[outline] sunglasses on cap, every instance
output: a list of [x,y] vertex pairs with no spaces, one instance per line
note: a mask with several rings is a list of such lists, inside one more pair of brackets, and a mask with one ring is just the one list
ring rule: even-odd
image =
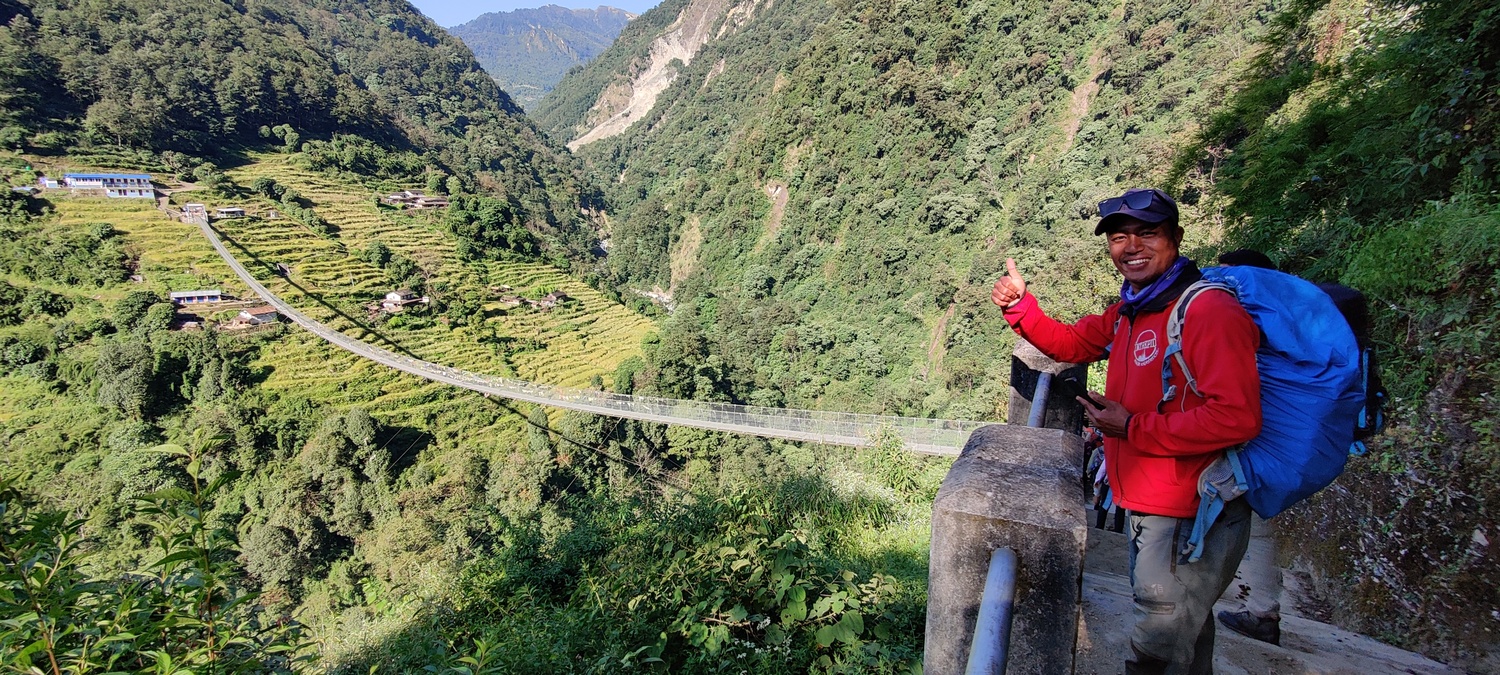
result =
[[1123,208],[1127,207],[1134,210],[1143,210],[1150,206],[1154,200],[1158,197],[1167,203],[1172,204],[1173,200],[1158,189],[1152,188],[1129,191],[1121,196],[1104,200],[1098,204],[1099,216],[1103,218],[1118,212]]

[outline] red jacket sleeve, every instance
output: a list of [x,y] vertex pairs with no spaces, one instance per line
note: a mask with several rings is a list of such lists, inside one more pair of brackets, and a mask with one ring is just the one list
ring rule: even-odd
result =
[[1112,342],[1117,309],[1113,306],[1103,315],[1086,316],[1071,326],[1052,319],[1043,312],[1034,296],[1028,292],[1017,304],[1004,310],[1005,319],[1017,333],[1049,357],[1057,361],[1067,363],[1089,363],[1103,358],[1107,346]]
[[1202,405],[1186,408],[1183,403],[1194,394],[1186,390],[1162,407],[1162,412],[1144,412],[1133,415],[1127,434],[1132,444],[1145,454],[1172,456],[1200,454],[1251,440],[1259,434],[1261,425],[1260,380],[1255,362],[1260,338],[1259,329],[1236,300],[1223,291],[1205,291],[1190,307],[1184,322],[1182,339],[1183,355],[1203,396]]

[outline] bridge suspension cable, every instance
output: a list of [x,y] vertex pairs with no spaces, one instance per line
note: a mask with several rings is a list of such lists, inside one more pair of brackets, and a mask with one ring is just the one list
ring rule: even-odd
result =
[[308,317],[269,291],[233,256],[204,217],[192,219],[229,266],[246,285],[280,313],[323,340],[363,358],[427,379],[490,395],[601,415],[779,439],[861,447],[870,446],[879,432],[886,429],[900,437],[907,449],[924,454],[957,455],[972,430],[988,423],[983,422],[890,416],[813,410],[776,408],[642,396],[555,386],[466,371],[398,354],[355,339]]

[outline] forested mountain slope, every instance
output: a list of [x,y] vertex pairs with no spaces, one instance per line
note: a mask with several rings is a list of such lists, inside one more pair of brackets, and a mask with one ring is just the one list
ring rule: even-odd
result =
[[[304,141],[343,139],[323,155],[332,168],[426,183],[436,175],[435,186],[505,196],[529,227],[561,238],[580,227],[579,205],[589,201],[569,159],[550,147],[509,97],[482,71],[467,48],[401,0],[310,2],[283,0],[226,3],[204,0],[76,2],[72,0],[8,0],[0,4],[0,87],[6,97],[0,111],[0,144],[45,152],[123,147],[212,157],[226,147],[273,142],[296,151]],[[105,160],[128,166],[131,157]]]
[[[673,395],[972,418],[1000,416],[1012,339],[987,297],[1007,255],[1016,257],[1044,306],[1066,319],[1114,300],[1119,282],[1091,231],[1097,201],[1136,184],[1163,185],[1181,196],[1190,254],[1208,264],[1219,251],[1243,245],[1263,248],[1289,269],[1322,280],[1342,280],[1371,294],[1398,421],[1339,484],[1280,522],[1343,622],[1446,659],[1477,657],[1494,644],[1489,625],[1498,584],[1493,557],[1496,452],[1492,331],[1500,214],[1496,209],[1496,10],[1492,3],[1439,0],[1399,6],[1366,1],[983,3],[795,0],[734,6],[693,0],[648,11],[601,59],[566,79],[536,108],[539,121],[587,160],[612,208],[608,269],[616,283],[675,304],[662,341],[686,348],[652,355],[643,381]],[[620,117],[622,95],[644,83],[683,17],[716,9],[706,45],[654,75],[669,80],[648,109]]]
[[[9,309],[0,314],[0,536],[8,580],[35,555],[61,557],[63,572],[29,587],[43,608],[15,595],[0,596],[0,656],[8,663],[43,663],[54,652],[73,651],[77,662],[145,667],[157,647],[179,662],[236,663],[307,673],[313,664],[290,665],[283,638],[328,669],[381,641],[382,634],[342,630],[351,617],[397,630],[410,620],[417,594],[446,601],[460,569],[538,513],[553,463],[547,425],[577,426],[574,416],[554,415],[413,378],[339,351],[311,334],[277,324],[244,326],[233,317],[259,304],[190,223],[183,223],[144,199],[112,199],[53,190],[34,199],[6,190],[0,198],[0,294]],[[153,175],[175,209],[188,202],[244,207],[253,215],[214,223],[238,255],[289,301],[344,331],[395,350],[459,367],[573,387],[597,386],[621,361],[637,353],[653,324],[564,273],[509,249],[482,256],[464,250],[486,245],[457,235],[474,210],[493,211],[498,200],[465,196],[449,211],[395,209],[371,199],[376,192],[352,176],[309,170],[305,153],[251,152],[216,191],[182,184],[166,175]],[[165,299],[170,290],[219,289],[234,303],[177,307]],[[6,170],[23,163],[53,174],[78,166],[68,158],[3,154]],[[398,312],[371,311],[368,306],[395,288],[414,289],[426,298]],[[568,462],[561,492],[600,468],[590,457]],[[186,518],[213,532],[212,538],[175,539]],[[203,566],[166,561],[164,551],[194,550]],[[569,300],[549,309],[527,303],[557,289]],[[317,213],[321,229],[286,215],[293,207]],[[197,633],[178,622],[183,616],[217,626]],[[418,667],[440,661],[439,655],[409,650]],[[57,649],[23,651],[38,640],[52,640]],[[245,640],[215,653],[213,644],[234,636]],[[54,549],[63,531],[73,544]],[[318,641],[296,646],[296,634]]]
[[[728,365],[726,379],[706,388],[689,378],[668,386],[674,394],[960,418],[993,418],[1003,405],[1010,338],[985,298],[1007,255],[1017,256],[1050,306],[1066,317],[1101,307],[1117,282],[1090,231],[1093,204],[1124,186],[1163,178],[1178,144],[1185,143],[1226,92],[1232,72],[1274,8],[1267,2],[1077,3],[958,4],[939,1],[900,3],[791,0],[773,3],[668,3],[642,16],[634,26],[665,25],[718,6],[705,31],[712,38],[677,74],[647,114],[633,115],[622,133],[592,141],[577,152],[591,164],[612,205],[609,270],[626,287],[670,292],[678,306],[672,325],[705,340],[702,352],[681,356],[688,368],[712,354]],[[607,91],[649,70],[652,54],[664,48],[645,34],[623,38],[597,61],[563,82],[537,109],[544,126],[565,138],[585,137],[613,104]],[[1218,227],[1201,219],[1190,194],[1183,209],[1193,242],[1207,240]],[[589,92],[606,94],[582,106]]]
[[607,48],[635,15],[617,8],[602,6],[595,9],[569,9],[552,4],[538,8],[486,13],[466,23],[448,28],[448,32],[462,40],[474,53],[479,63],[517,103],[529,107],[552,89],[568,70],[589,61]]
[[597,103],[605,87],[618,78],[645,68],[652,44],[662,35],[664,30],[676,22],[687,4],[686,0],[667,0],[651,10],[633,20],[620,31],[615,41],[600,56],[601,63],[572,72],[559,83],[563,89],[555,89],[528,110],[529,115],[545,130],[562,141],[576,135],[562,128],[578,123],[588,110]]

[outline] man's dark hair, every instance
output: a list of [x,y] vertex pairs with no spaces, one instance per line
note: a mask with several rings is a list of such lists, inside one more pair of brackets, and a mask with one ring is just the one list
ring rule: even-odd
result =
[[1248,266],[1274,270],[1278,269],[1274,262],[1264,253],[1251,249],[1240,249],[1219,255],[1218,261],[1221,265],[1232,266]]

